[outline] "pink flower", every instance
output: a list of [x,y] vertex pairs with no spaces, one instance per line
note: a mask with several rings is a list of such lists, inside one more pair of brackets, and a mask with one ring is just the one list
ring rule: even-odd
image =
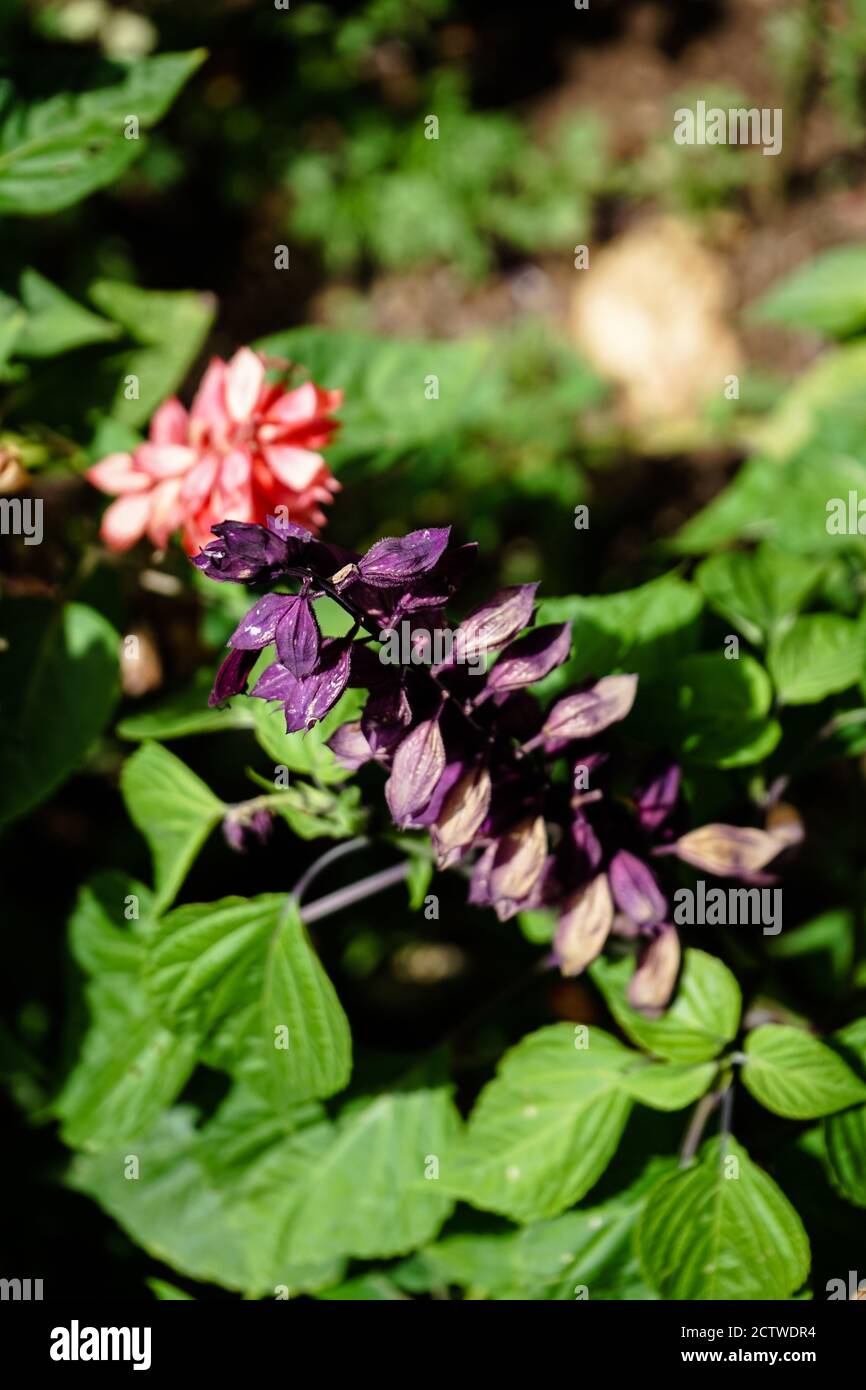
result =
[[329,442],[338,424],[329,414],[342,403],[342,391],[326,391],[309,382],[290,390],[265,381],[266,360],[245,346],[227,363],[215,357],[206,370],[189,413],[175,396],[165,401],[152,416],[149,440],[132,452],[111,454],[89,469],[86,476],[100,490],[116,497],[103,516],[101,535],[111,550],[126,550],[146,534],[155,547],[164,549],[171,534],[180,528],[187,553],[194,554],[209,541],[212,525],[227,519],[262,523],[272,514],[314,530],[326,521],[321,507],[339,487],[318,450]]

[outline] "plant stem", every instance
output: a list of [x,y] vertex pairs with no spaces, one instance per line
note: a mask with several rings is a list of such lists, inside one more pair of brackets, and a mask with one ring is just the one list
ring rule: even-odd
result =
[[305,924],[316,922],[374,894],[397,884],[407,877],[410,866],[408,859],[316,900],[302,911],[301,916]]
[[300,903],[306,891],[325,869],[338,860],[367,846],[372,842],[365,836],[359,836],[335,846],[324,853],[310,865],[299,879],[292,890],[292,896]]
[[724,1092],[720,1090],[705,1094],[696,1106],[689,1124],[680,1153],[680,1168],[688,1166],[698,1149],[706,1124],[710,1117],[721,1101]]

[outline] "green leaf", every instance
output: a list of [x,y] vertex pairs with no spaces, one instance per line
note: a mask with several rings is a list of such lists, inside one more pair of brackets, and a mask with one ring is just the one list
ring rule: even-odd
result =
[[192,1296],[170,1282],[156,1278],[149,1278],[145,1282],[158,1301],[195,1301]]
[[818,331],[832,337],[844,337],[866,326],[866,246],[849,245],[823,252],[775,284],[749,308],[749,316],[756,320],[772,322],[809,331]]
[[728,552],[710,557],[699,566],[694,577],[711,605],[750,641],[756,644],[765,642],[782,621],[795,613],[820,581],[825,568],[822,561],[808,561],[764,543],[755,552]]
[[171,903],[202,845],[227,808],[183,762],[158,743],[143,743],[127,761],[121,775],[121,790],[131,819],[147,840],[153,859],[157,912]]
[[622,1083],[621,1072],[634,1062],[634,1054],[601,1029],[591,1028],[587,1047],[580,1046],[574,1027],[563,1023],[546,1027],[523,1038],[500,1062],[495,1079],[484,1088],[471,1114],[467,1130],[442,1167],[447,1189],[472,1204],[525,1222],[555,1215],[581,1198],[597,1181],[614,1153],[632,1105]]
[[708,1090],[717,1071],[717,1067],[713,1062],[695,1063],[662,1062],[649,1064],[622,1072],[622,1084],[634,1099],[650,1107],[664,1111],[678,1110],[693,1103]]
[[150,994],[166,1022],[175,1027],[191,1027],[202,1032],[224,1014],[248,1002],[260,992],[268,945],[287,906],[285,894],[266,894],[252,898],[228,897],[213,903],[184,905],[162,916],[149,936],[144,978]]
[[0,651],[0,707],[4,735],[0,759],[0,827],[26,812],[50,795],[77,768],[107,723],[118,697],[118,634],[102,615],[84,604],[69,603],[59,608],[41,599],[4,600],[0,613],[0,633],[6,644]]
[[142,133],[157,123],[182,87],[206,56],[202,49],[183,54],[168,54],[138,59],[128,66],[114,65],[119,80],[83,94],[59,94],[39,103],[7,105],[0,127],[0,212],[41,217],[69,206],[116,179],[144,151],[144,139],[125,139],[124,124],[131,113],[138,118]]
[[[303,782],[296,782],[280,790],[271,808],[284,819],[299,838],[309,840],[325,837],[336,839],[347,838],[362,832],[367,820],[367,813],[361,802],[361,789],[355,785],[338,789],[317,787]],[[272,785],[261,779],[260,784],[270,791]]]
[[277,1101],[282,1104],[331,1095],[347,1086],[352,1069],[352,1048],[349,1024],[333,986],[314,951],[293,898],[288,900],[282,919],[272,939],[267,962],[262,1003],[264,1031],[269,1044],[271,1074]]
[[591,1299],[652,1299],[653,1291],[643,1282],[631,1247],[634,1229],[645,1198],[648,1177],[651,1187],[671,1165],[666,1161],[653,1160],[635,1184],[605,1203],[570,1212],[526,1227],[482,1234],[452,1233],[417,1252],[391,1273],[401,1287],[415,1294],[456,1285],[465,1289],[469,1298],[485,1297],[525,1301],[545,1300],[574,1301],[579,1287],[585,1287]]
[[732,1137],[709,1140],[688,1168],[665,1178],[649,1194],[636,1231],[637,1249],[646,1277],[662,1298],[674,1300],[713,1300],[788,1299],[802,1285],[809,1272],[810,1256],[808,1240],[798,1214],[780,1189]]
[[254,702],[243,696],[235,697],[219,708],[209,708],[207,702],[213,683],[213,674],[208,671],[200,674],[189,688],[162,701],[153,707],[128,716],[117,723],[116,732],[121,738],[137,741],[152,739],[166,741],[197,734],[243,728],[250,729],[255,727]]
[[318,1294],[319,1299],[331,1301],[399,1301],[406,1297],[399,1289],[385,1274],[370,1272],[348,1280]]
[[742,1068],[742,1082],[757,1101],[774,1113],[793,1119],[806,1119],[820,1117],[866,1101],[866,1087],[834,1051],[800,1028],[785,1025],[765,1024],[748,1034],[745,1045],[746,1060]]
[[768,667],[782,702],[790,705],[816,703],[829,694],[844,690],[857,683],[866,676],[866,645],[863,630],[856,622],[836,614],[823,613],[799,617],[790,629],[772,642],[768,655]]
[[326,745],[327,741],[342,724],[357,717],[364,703],[364,693],[354,689],[346,691],[326,717],[306,733],[286,734],[285,729],[285,714],[281,704],[257,700],[251,701],[257,741],[277,766],[286,766],[290,771],[304,774],[315,782],[329,784],[344,780],[352,774],[339,765],[330,749]]
[[165,1112],[147,1133],[137,1138],[134,1151],[146,1180],[130,1181],[124,1175],[124,1148],[117,1145],[97,1155],[77,1157],[68,1178],[70,1186],[93,1197],[146,1253],[188,1277],[254,1295],[274,1295],[279,1285],[288,1285],[293,1292],[326,1286],[342,1276],[341,1263],[324,1258],[304,1267],[292,1266],[286,1249],[275,1250],[267,1237],[267,1216],[273,1217],[273,1201],[243,1196],[243,1185],[254,1181],[259,1164],[286,1139],[286,1132],[311,1116],[286,1115],[281,1123],[255,1102],[243,1107],[233,1093],[210,1122],[197,1130],[193,1111],[185,1107]]
[[627,1001],[627,988],[635,966],[631,960],[623,960],[614,964],[600,957],[590,969],[591,978],[600,989],[616,1021],[632,1042],[649,1052],[674,1062],[693,1063],[707,1061],[716,1056],[736,1036],[742,1003],[739,986],[731,971],[716,957],[695,949],[687,949],[684,954],[684,962],[674,1002],[660,1018],[651,1019],[631,1008]]
[[[860,1207],[866,1207],[866,1103],[826,1118],[823,1125],[826,1150],[826,1162],[832,1182],[846,1200]],[[851,1061],[861,1076],[866,1075],[866,1019],[859,1019],[835,1034],[833,1040]]]
[[674,658],[693,652],[697,645],[703,600],[699,590],[673,572],[634,589],[603,596],[551,598],[540,603],[538,623],[571,621],[573,625],[573,655],[567,664],[540,686],[547,694],[588,675],[601,675],[616,670],[635,672],[644,677],[661,674]]
[[[138,346],[131,350],[113,355],[100,368],[115,382],[111,414],[117,421],[132,427],[143,426],[161,403],[179,387],[196,358],[213,321],[215,305],[211,296],[190,291],[162,291],[146,290],[126,283],[101,280],[90,286],[89,296],[100,311],[122,327]],[[138,393],[132,400],[127,389],[130,375],[137,379]]]
[[129,910],[147,916],[151,906],[147,890],[121,874],[101,874],[82,889],[69,924],[71,948],[78,962],[92,977],[85,992],[91,1022],[77,1062],[53,1107],[62,1122],[63,1140],[73,1147],[97,1149],[127,1140],[149,1126],[161,1111],[175,1099],[196,1065],[196,1038],[178,1036],[161,1022],[138,981],[144,956],[142,915],[127,922]]
[[767,718],[772,704],[772,684],[764,668],[746,653],[729,660],[722,652],[708,652],[676,659],[662,676],[642,684],[629,726],[637,737],[675,748],[683,758],[699,764],[727,768],[749,765],[764,759],[772,752],[782,735],[779,722]]
[[117,327],[78,304],[35,270],[25,269],[21,275],[19,292],[27,317],[15,347],[17,356],[34,358],[51,357],[92,343],[108,341],[118,336]]
[[71,1185],[96,1197],[144,1250],[184,1274],[252,1294],[274,1294],[280,1286],[292,1292],[331,1286],[342,1277],[342,1257],[387,1258],[406,1253],[433,1238],[453,1207],[438,1181],[425,1179],[429,1156],[442,1155],[458,1121],[446,1090],[441,1087],[383,1093],[370,1102],[356,1102],[332,1122],[313,1104],[276,1113],[259,1098],[236,1086],[211,1120],[197,1130],[186,1107],[169,1111],[135,1146],[146,1181],[130,1182],[123,1178],[123,1149],[75,1162]]

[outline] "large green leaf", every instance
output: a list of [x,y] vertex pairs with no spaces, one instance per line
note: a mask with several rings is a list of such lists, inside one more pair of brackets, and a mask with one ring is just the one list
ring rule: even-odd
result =
[[851,245],[831,249],[820,254],[772,286],[749,309],[750,317],[810,331],[818,331],[831,336],[844,336],[866,326],[866,245]]
[[137,741],[150,740],[170,740],[197,734],[242,728],[251,729],[255,727],[254,711],[258,702],[242,696],[234,697],[219,708],[210,708],[207,702],[213,683],[213,672],[202,672],[191,686],[162,700],[152,708],[139,711],[119,721],[115,730],[121,738]]
[[821,561],[809,561],[764,543],[753,552],[727,552],[710,557],[698,567],[695,578],[711,605],[753,643],[763,643],[783,621],[795,613],[819,582],[825,567]]
[[630,1039],[648,1052],[675,1062],[698,1063],[714,1058],[736,1036],[741,1010],[741,993],[735,977],[718,958],[698,950],[688,949],[685,953],[683,966],[675,998],[665,1013],[654,1020],[628,1005],[627,988],[635,966],[629,959],[614,963],[600,957],[590,969],[591,978],[601,990],[616,1021]]
[[[313,949],[294,900],[290,899],[270,944],[262,1000],[263,1024],[270,1051],[270,1068],[277,1099],[283,1103],[331,1095],[345,1087],[351,1074],[352,1051],[350,1027],[335,991]],[[278,1045],[281,1039],[287,1042],[285,1047]]]
[[703,600],[699,590],[674,572],[630,590],[602,596],[551,598],[541,602],[538,618],[539,623],[571,621],[573,625],[573,657],[539,687],[546,693],[591,674],[600,675],[616,670],[636,672],[643,677],[661,674],[673,659],[694,651],[697,645]]
[[158,743],[143,744],[126,762],[121,777],[121,788],[130,818],[147,840],[153,857],[157,912],[171,903],[202,845],[227,808],[183,762]]
[[124,1181],[121,1149],[76,1162],[71,1184],[95,1197],[145,1250],[187,1275],[262,1296],[287,1286],[291,1292],[330,1285],[340,1278],[342,1257],[385,1258],[406,1253],[433,1238],[453,1206],[433,1174],[430,1159],[442,1155],[458,1120],[446,1091],[439,1087],[384,1093],[369,1102],[357,1102],[332,1122],[314,1104],[275,1112],[251,1092],[235,1087],[214,1117],[198,1130],[188,1109],[171,1110],[135,1146],[146,1181]]
[[213,903],[184,905],[162,916],[149,937],[144,976],[149,991],[165,1020],[172,1025],[202,1030],[213,1025],[224,1014],[249,1002],[261,989],[265,959],[269,943],[286,908],[286,895],[266,894],[252,898],[228,897]]
[[[82,889],[69,924],[71,946],[76,959],[91,978],[85,992],[91,1021],[76,1064],[53,1107],[61,1120],[64,1140],[71,1146],[98,1149],[128,1140],[152,1124],[161,1111],[175,1099],[192,1071],[196,1060],[196,1037],[178,1035],[163,1024],[141,986],[139,977],[144,955],[144,925],[152,907],[147,889],[117,873],[102,874]],[[130,911],[139,915],[127,920]]]
[[[164,291],[146,290],[126,283],[101,280],[89,287],[90,298],[103,314],[123,327],[137,346],[130,350],[111,356],[102,366],[103,373],[114,380],[114,397],[110,408],[112,416],[121,423],[134,427],[143,425],[162,401],[179,387],[198,354],[213,320],[215,305],[211,296],[190,291]],[[137,380],[137,395],[127,388],[130,376]]]
[[167,1025],[211,1037],[219,1030],[210,1059],[257,1076],[260,1089],[263,1069],[270,1077],[264,1088],[282,1105],[332,1094],[347,1085],[351,1071],[352,1057],[350,1027],[330,980],[322,968],[292,900],[285,895],[269,894],[250,899],[230,897],[214,903],[183,906],[163,916],[149,938],[144,976],[151,996]]
[[637,1250],[647,1278],[662,1298],[674,1300],[714,1300],[789,1299],[807,1277],[810,1261],[809,1242],[797,1212],[772,1179],[752,1162],[745,1150],[731,1137],[709,1140],[689,1168],[663,1179],[649,1195],[637,1228]]
[[772,642],[768,655],[768,667],[781,701],[786,704],[816,703],[830,694],[844,690],[856,684],[866,676],[866,645],[862,625],[837,614],[822,613],[800,616],[789,629]]
[[793,1119],[817,1118],[866,1101],[866,1087],[834,1051],[800,1028],[785,1025],[765,1024],[749,1033],[745,1046],[746,1059],[742,1068],[743,1083],[759,1103],[775,1113]]
[[292,1113],[279,1121],[254,1101],[244,1105],[232,1094],[212,1121],[197,1130],[194,1112],[184,1107],[165,1112],[149,1132],[136,1138],[134,1149],[142,1176],[138,1181],[126,1179],[123,1162],[130,1149],[117,1145],[95,1156],[79,1156],[68,1175],[71,1186],[97,1200],[145,1252],[185,1275],[253,1295],[274,1295],[281,1284],[294,1292],[325,1286],[341,1276],[342,1265],[326,1256],[302,1267],[291,1264],[287,1250],[268,1241],[267,1220],[273,1217],[273,1194],[244,1202],[240,1189],[254,1175],[257,1165],[285,1140],[293,1125],[315,1121],[315,1115]]
[[74,771],[107,723],[118,696],[118,661],[119,635],[101,614],[81,603],[69,603],[60,608],[40,599],[4,600],[0,609],[0,635],[5,641],[0,647],[0,713],[4,734],[0,751],[0,827],[25,813],[49,795]]
[[65,208],[114,180],[145,149],[143,138],[125,138],[125,123],[130,114],[137,116],[142,133],[155,124],[205,57],[203,49],[183,54],[166,54],[137,60],[128,66],[114,65],[117,80],[83,94],[60,94],[33,105],[14,104],[8,86],[0,94],[0,105],[5,105],[0,124],[0,212],[41,216]]
[[524,1037],[501,1061],[495,1079],[484,1088],[471,1114],[467,1130],[444,1164],[444,1179],[450,1191],[477,1206],[524,1222],[554,1216],[584,1195],[600,1177],[616,1148],[633,1102],[622,1084],[621,1073],[635,1061],[635,1054],[600,1029],[590,1029],[587,1047],[568,1024],[555,1024]]

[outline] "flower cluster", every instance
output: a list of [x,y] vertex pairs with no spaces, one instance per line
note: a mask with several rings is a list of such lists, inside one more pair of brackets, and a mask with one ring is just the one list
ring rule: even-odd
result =
[[146,534],[155,547],[163,549],[172,533],[180,528],[186,550],[192,555],[209,540],[213,524],[229,515],[248,522],[264,522],[269,513],[295,517],[309,527],[319,527],[326,520],[321,508],[339,487],[318,451],[328,443],[337,426],[330,413],[341,404],[342,392],[322,390],[309,381],[290,390],[265,380],[267,361],[249,348],[241,348],[228,363],[215,357],[207,368],[189,412],[174,396],[163,403],[152,418],[149,440],[130,452],[109,455],[87,471],[89,482],[117,499],[107,508],[102,521],[102,537],[113,550],[126,550]]
[[[639,939],[642,949],[630,989],[631,1004],[651,1013],[664,1007],[673,989],[680,963],[680,945],[654,865],[659,854],[671,854],[710,873],[758,882],[790,840],[790,832],[712,824],[685,832],[678,766],[666,761],[632,773],[613,734],[632,709],[638,676],[624,673],[585,681],[544,707],[530,688],[567,660],[571,650],[570,623],[534,625],[536,584],[504,588],[465,617],[451,633],[445,609],[475,560],[474,545],[448,549],[449,529],[429,529],[379,541],[361,557],[318,540],[300,526],[269,523],[267,528],[227,520],[194,562],[212,579],[269,585],[298,580],[298,593],[270,591],[257,601],[233,634],[211,696],[212,704],[244,692],[261,651],[274,644],[277,659],[261,673],[251,695],[283,703],[288,732],[307,730],[333,707],[348,685],[369,691],[362,716],[336,730],[329,746],[347,769],[375,761],[389,772],[384,795],[396,826],[428,830],[439,868],[467,864],[471,903],[492,907],[503,921],[525,909],[554,909],[558,918],[554,952],[564,975],[578,975],[599,954],[611,932]],[[312,604],[324,593],[336,598],[355,620],[346,637],[322,639]],[[406,662],[383,661],[390,634],[407,621],[411,626],[411,656]],[[435,665],[424,659],[436,647]]]

